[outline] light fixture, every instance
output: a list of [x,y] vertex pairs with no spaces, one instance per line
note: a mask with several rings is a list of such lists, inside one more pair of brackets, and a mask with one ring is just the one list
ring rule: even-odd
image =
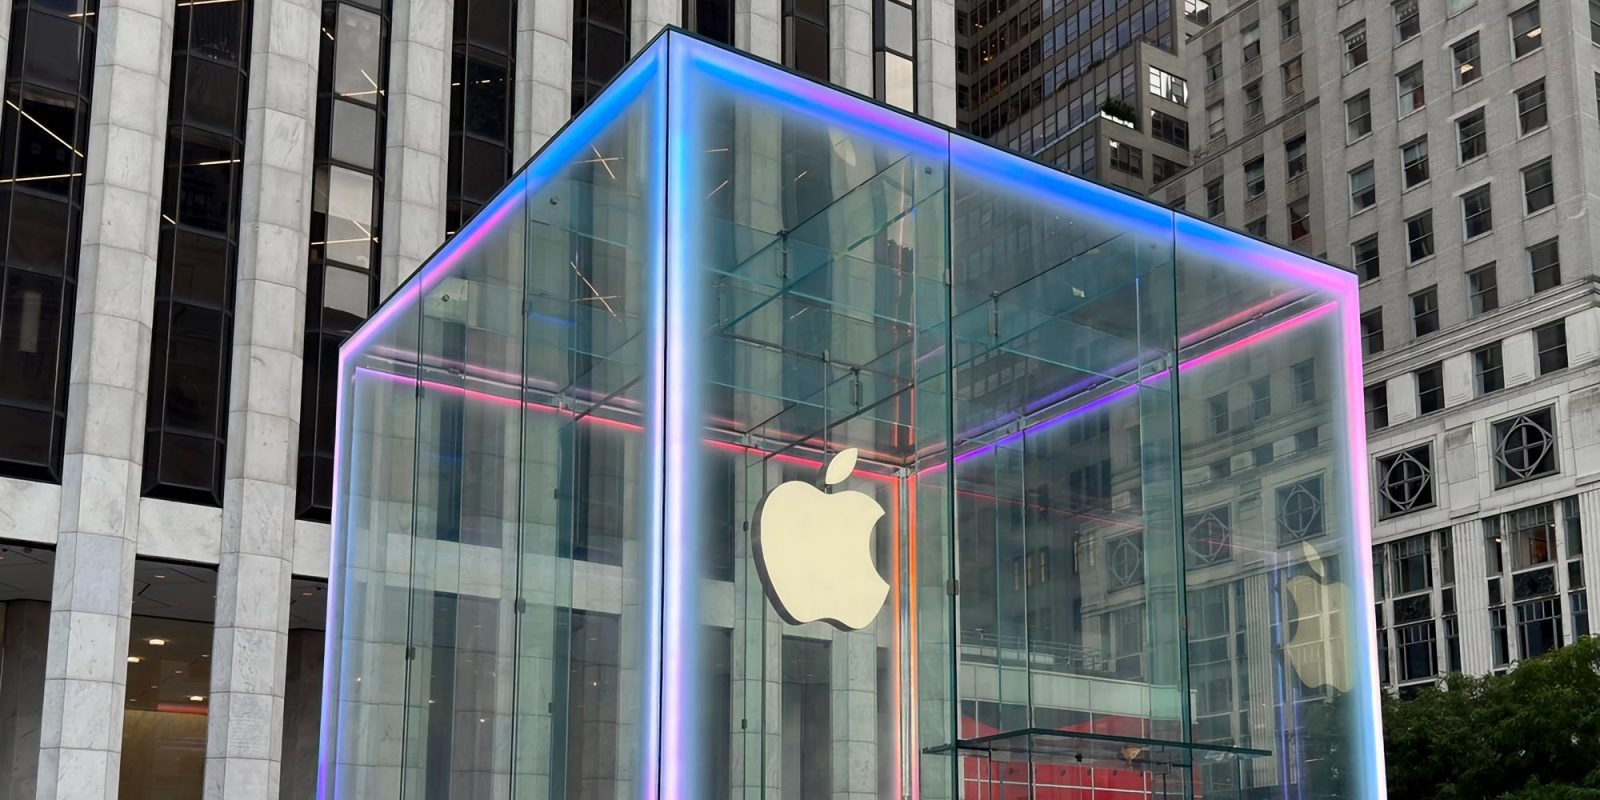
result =
[[203,702],[205,699],[205,697],[200,695],[191,695],[188,699],[192,702]]
[[153,578],[157,580],[163,580],[166,578],[166,574],[158,573],[153,575]]
[[131,655],[127,657],[127,662],[131,664],[139,664],[142,660],[139,656],[131,656]]
[[167,643],[165,639],[159,638],[151,638],[147,640],[147,643],[153,646],[163,646]]

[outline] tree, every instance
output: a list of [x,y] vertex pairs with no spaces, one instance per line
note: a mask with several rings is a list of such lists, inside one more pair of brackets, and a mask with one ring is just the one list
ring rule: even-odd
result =
[[1447,800],[1600,800],[1600,639],[1585,638],[1572,645],[1524,662],[1505,675],[1476,678],[1452,674],[1439,687],[1426,689],[1409,702],[1384,697],[1384,734],[1390,796]]

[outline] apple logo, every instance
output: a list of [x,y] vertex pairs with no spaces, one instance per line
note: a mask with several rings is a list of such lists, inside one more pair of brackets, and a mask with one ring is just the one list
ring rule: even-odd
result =
[[[776,487],[764,497],[756,509],[753,542],[756,566],[771,603],[786,622],[797,625],[819,620],[826,621],[839,630],[858,630],[870,624],[882,609],[889,587],[877,571],[870,546],[873,530],[886,511],[867,494],[851,491],[827,493],[804,481],[788,481]],[[859,452],[852,447],[835,455],[825,466],[823,484],[832,487],[844,481],[854,470]]]
[[1345,588],[1341,583],[1325,584],[1326,572],[1319,554],[1309,543],[1301,542],[1306,562],[1316,577],[1301,574],[1286,581],[1286,591],[1295,609],[1293,632],[1285,644],[1285,655],[1290,667],[1302,683],[1311,689],[1326,686],[1341,691],[1349,691],[1351,683],[1346,654],[1335,649],[1332,627],[1343,619]]

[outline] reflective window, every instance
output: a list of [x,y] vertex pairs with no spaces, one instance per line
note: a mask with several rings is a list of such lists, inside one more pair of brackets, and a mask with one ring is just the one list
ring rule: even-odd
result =
[[1484,110],[1480,109],[1458,118],[1457,126],[1460,162],[1464,164],[1485,155],[1487,151],[1486,130],[1486,119]]
[[511,89],[514,67],[516,29],[515,3],[510,0],[458,0],[453,3],[454,21],[445,231],[450,237],[501,188],[512,172],[511,151],[514,94]]
[[158,255],[144,457],[143,492],[148,495],[221,506],[225,459],[239,210],[249,58],[250,0],[214,0],[205,4],[181,0],[176,7],[168,116],[167,152]]
[[682,12],[683,23],[685,28],[712,40],[732,46],[734,37],[732,3],[728,0],[684,0]]
[[1510,15],[1510,23],[1514,57],[1518,58],[1542,48],[1542,29],[1539,2],[1536,1],[1523,7]]
[[800,73],[822,81],[829,81],[829,53],[830,49],[828,5],[826,0],[783,0],[783,64]]
[[4,105],[0,112],[0,207],[10,211],[0,215],[0,390],[0,472],[26,478],[55,481],[60,479],[78,262],[78,250],[96,34],[98,0],[18,0],[12,5]]
[[572,111],[574,115],[588,104],[612,78],[620,72],[631,50],[630,29],[632,14],[632,0],[574,0],[572,51]]
[[[1558,472],[1553,410],[1547,407],[1493,423],[1492,428],[1497,487],[1507,486]],[[1522,555],[1518,555],[1519,567],[1530,563]]]
[[1528,248],[1528,255],[1534,293],[1542,292],[1560,285],[1562,281],[1561,276],[1559,240],[1551,239]]
[[1469,314],[1474,316],[1498,309],[1498,292],[1496,266],[1493,262],[1468,273]]
[[1352,246],[1352,262],[1357,272],[1359,279],[1363,282],[1376,279],[1381,276],[1378,235],[1374,234],[1356,242]]
[[900,108],[915,111],[915,20],[912,8],[895,0],[876,0],[875,27],[875,95],[878,99]]
[[1482,77],[1481,58],[1478,34],[1474,33],[1450,46],[1455,70],[1455,82],[1458,87],[1473,83]]
[[1548,157],[1523,169],[1522,174],[1526,213],[1530,214],[1552,206],[1555,202],[1553,182],[1552,160]]
[[1361,317],[1361,325],[1364,354],[1371,356],[1383,352],[1385,346],[1382,316],[1382,309],[1378,308],[1365,313]]
[[1396,78],[1400,116],[1404,116],[1424,106],[1425,102],[1424,80],[1422,67],[1419,63],[1399,73]]
[[1462,207],[1465,238],[1471,239],[1493,231],[1493,221],[1491,187],[1485,184],[1462,195]]
[[1501,341],[1490,344],[1472,351],[1472,357],[1476,390],[1479,395],[1490,393],[1504,388],[1503,349]]
[[1430,179],[1428,147],[1428,138],[1424,136],[1402,146],[1402,161],[1404,185],[1408,190]]
[[297,514],[300,518],[326,520],[331,509],[337,357],[339,344],[364,321],[377,302],[383,166],[385,149],[388,22],[387,0],[323,0],[319,71],[306,308],[306,325],[297,473]]

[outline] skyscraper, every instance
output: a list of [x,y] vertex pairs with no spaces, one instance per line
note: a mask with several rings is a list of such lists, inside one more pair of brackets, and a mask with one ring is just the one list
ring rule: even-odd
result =
[[0,119],[0,190],[5,210],[0,262],[0,603],[4,603],[0,712],[0,797],[150,796],[305,797],[313,792],[328,549],[337,348],[383,298],[463,224],[663,26],[682,21],[709,37],[945,121],[954,121],[952,13],[944,0],[805,2],[486,0],[81,0],[65,3],[16,2],[7,21],[6,103]]
[[1600,471],[1596,426],[1600,312],[1593,294],[1596,181],[1591,163],[1600,144],[1600,3],[1553,0],[1506,4],[1479,1],[1288,3],[1212,3],[1211,22],[1190,54],[1191,69],[1204,70],[1206,101],[1191,112],[1191,123],[1208,122],[1192,171],[1155,190],[1158,198],[1354,268],[1362,282],[1367,415],[1375,525],[1381,677],[1403,695],[1449,671],[1488,674],[1590,633],[1586,577],[1600,574],[1600,494],[1589,488]]

